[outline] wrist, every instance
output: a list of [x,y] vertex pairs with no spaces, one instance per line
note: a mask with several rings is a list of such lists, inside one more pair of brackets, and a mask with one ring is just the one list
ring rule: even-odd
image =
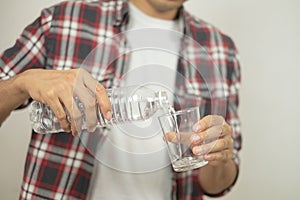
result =
[[219,194],[226,189],[230,187],[233,183],[237,176],[237,168],[235,163],[232,159],[227,162],[221,163],[221,162],[217,165],[211,165],[209,164],[200,169],[199,172],[198,179],[199,177],[199,182],[204,193],[212,195]]
[[17,92],[18,92],[19,95],[23,95],[21,96],[25,99],[31,98],[30,97],[29,93],[27,89],[28,81],[26,78],[26,74],[30,72],[28,71],[26,71],[22,73],[15,76],[13,81],[12,83],[13,89]]

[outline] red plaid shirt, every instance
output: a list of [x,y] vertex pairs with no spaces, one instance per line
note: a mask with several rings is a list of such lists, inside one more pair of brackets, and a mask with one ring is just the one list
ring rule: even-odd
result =
[[[80,67],[87,55],[100,43],[124,30],[128,21],[128,6],[126,0],[102,0],[93,2],[64,2],[43,10],[40,17],[26,28],[13,47],[5,51],[0,58],[0,80],[8,79],[13,76],[26,70],[36,68],[63,70]],[[238,104],[238,91],[240,83],[240,68],[236,49],[232,40],[214,27],[201,20],[195,18],[182,9],[181,13],[184,21],[184,34],[195,41],[183,40],[180,55],[176,85],[176,94],[182,102],[175,102],[177,109],[181,106],[197,105],[201,106],[202,115],[217,113],[223,113],[226,120],[233,128],[234,148],[234,160],[239,167],[238,151],[241,147],[240,123],[237,112]],[[93,170],[94,158],[82,144],[79,138],[66,133],[42,135],[33,132],[27,156],[20,199],[86,199]],[[198,182],[198,170],[181,173],[174,173],[172,199],[202,199],[203,193]],[[118,84],[126,66],[126,56],[124,56],[99,71],[90,71],[104,86],[109,87]],[[121,51],[111,46],[106,46],[107,52]],[[202,78],[205,73],[206,81]],[[229,188],[219,195],[226,193]],[[207,53],[204,57],[202,51]],[[213,96],[221,98],[208,98]],[[214,104],[218,105],[211,109]],[[209,90],[213,92],[208,95]]]

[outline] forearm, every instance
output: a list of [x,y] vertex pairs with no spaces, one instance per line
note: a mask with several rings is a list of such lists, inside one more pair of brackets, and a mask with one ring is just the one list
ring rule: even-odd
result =
[[21,90],[21,84],[22,84],[19,79],[21,75],[16,76],[4,81],[0,81],[0,126],[8,116],[9,116],[11,112],[19,106],[25,101],[29,98],[28,94]]
[[221,192],[230,186],[234,181],[236,177],[238,172],[237,169],[235,162],[232,160],[227,161],[229,162],[217,166],[207,165],[199,170],[199,181],[203,191],[206,193],[211,194],[217,194]]

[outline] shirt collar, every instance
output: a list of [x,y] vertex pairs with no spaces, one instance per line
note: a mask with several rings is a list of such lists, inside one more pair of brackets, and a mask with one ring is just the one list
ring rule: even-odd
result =
[[[129,17],[129,9],[128,0],[117,0],[116,3],[116,15],[114,23],[114,26],[118,26],[127,25]],[[192,33],[189,25],[190,25],[193,19],[191,15],[187,12],[185,11],[184,6],[182,6],[179,11],[179,15],[182,16],[183,22],[183,28],[184,34],[189,35],[187,36],[192,36]]]
[[116,11],[115,15],[116,15],[114,23],[114,26],[120,26],[124,24],[126,25],[128,23],[128,19],[129,9],[128,0],[117,0],[116,3]]

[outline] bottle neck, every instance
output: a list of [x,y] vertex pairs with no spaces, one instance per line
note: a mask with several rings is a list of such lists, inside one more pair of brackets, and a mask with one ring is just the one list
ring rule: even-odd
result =
[[159,107],[163,108],[167,108],[171,106],[170,101],[169,103],[167,92],[165,91],[157,91],[155,94],[157,102],[158,102]]

